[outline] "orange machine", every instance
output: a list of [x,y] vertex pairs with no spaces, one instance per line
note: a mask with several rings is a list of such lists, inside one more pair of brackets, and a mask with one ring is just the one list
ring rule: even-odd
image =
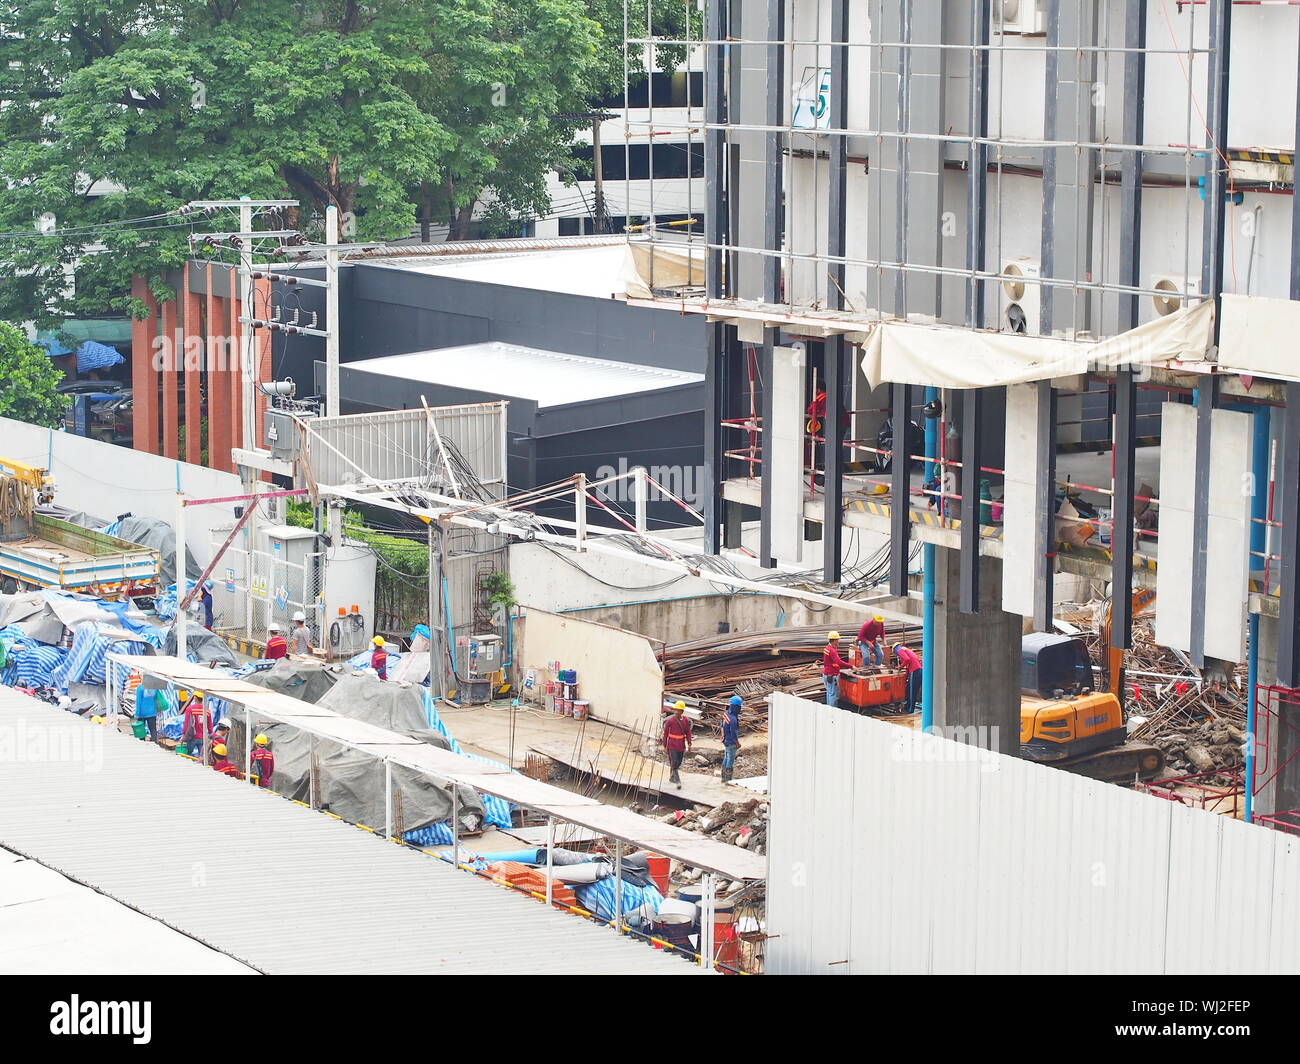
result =
[[840,699],[842,703],[861,709],[874,709],[905,701],[907,693],[907,674],[903,671],[881,666],[872,666],[841,672],[840,677]]

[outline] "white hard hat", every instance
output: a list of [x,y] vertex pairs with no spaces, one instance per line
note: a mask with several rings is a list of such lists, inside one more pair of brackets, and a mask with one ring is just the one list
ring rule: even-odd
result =
[[293,616],[293,621],[305,621],[306,617],[304,612],[300,610],[295,612]]
[[277,632],[281,629],[277,622],[272,622],[267,625],[267,630],[270,632]]

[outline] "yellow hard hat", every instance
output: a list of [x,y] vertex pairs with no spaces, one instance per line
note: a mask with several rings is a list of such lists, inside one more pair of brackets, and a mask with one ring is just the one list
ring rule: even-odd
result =
[[188,700],[190,696],[190,691],[183,689],[178,689],[177,694],[178,700],[183,702]]
[[254,745],[259,746],[265,746],[269,744],[269,740],[265,734],[258,734],[254,739]]
[[212,748],[213,754],[219,757],[225,757],[227,754],[227,748],[225,744],[219,743]]
[[685,710],[686,706],[684,702],[679,700],[674,704],[673,709],[681,709]]
[[875,621],[883,623],[885,619],[882,615],[875,615],[873,618]]
[[379,646],[383,646],[385,641],[382,636],[375,636],[372,641],[374,645]]
[[92,716],[90,719],[92,723],[104,723],[104,717],[100,716]]
[[828,635],[828,640],[838,640],[840,637],[840,633],[837,631],[831,631]]

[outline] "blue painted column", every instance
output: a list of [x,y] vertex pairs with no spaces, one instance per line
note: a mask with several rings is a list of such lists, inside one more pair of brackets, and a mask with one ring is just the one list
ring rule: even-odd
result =
[[[933,725],[934,659],[933,655],[935,614],[936,546],[926,542],[923,546],[923,600],[922,693],[921,726],[924,731]],[[925,422],[925,455],[929,460],[938,456],[938,445],[939,419],[927,418]],[[938,464],[928,461],[924,465],[924,480],[930,480],[934,475]],[[929,403],[939,398],[939,389],[927,388],[925,392],[925,401]]]
[[[1267,527],[1261,522],[1267,517],[1267,498],[1270,440],[1270,410],[1266,407],[1254,408],[1252,460],[1253,493],[1251,511],[1250,551],[1263,555],[1268,547]],[[1255,765],[1256,693],[1258,681],[1259,614],[1251,613],[1248,619],[1249,631],[1246,728],[1247,740],[1244,775],[1244,820],[1249,824],[1253,819],[1253,781]],[[1252,552],[1250,570],[1256,567],[1256,556]],[[1260,558],[1259,563],[1262,569],[1265,560]]]

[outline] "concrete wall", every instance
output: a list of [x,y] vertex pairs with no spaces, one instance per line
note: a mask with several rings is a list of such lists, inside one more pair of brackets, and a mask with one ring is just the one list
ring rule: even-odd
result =
[[[51,470],[56,480],[56,504],[110,520],[125,512],[175,523],[177,509],[176,496],[178,489],[193,498],[225,497],[241,493],[239,477],[223,472],[5,418],[0,418],[0,455]],[[187,546],[197,562],[204,565],[212,556],[211,528],[229,526],[234,519],[232,504],[189,509],[187,525]]]
[[576,669],[579,697],[590,702],[590,713],[595,719],[639,731],[654,731],[662,713],[663,681],[653,644],[641,636],[592,622],[527,608],[516,628],[517,645],[516,662],[520,671],[532,668],[542,672],[549,662],[558,661],[563,669]]

